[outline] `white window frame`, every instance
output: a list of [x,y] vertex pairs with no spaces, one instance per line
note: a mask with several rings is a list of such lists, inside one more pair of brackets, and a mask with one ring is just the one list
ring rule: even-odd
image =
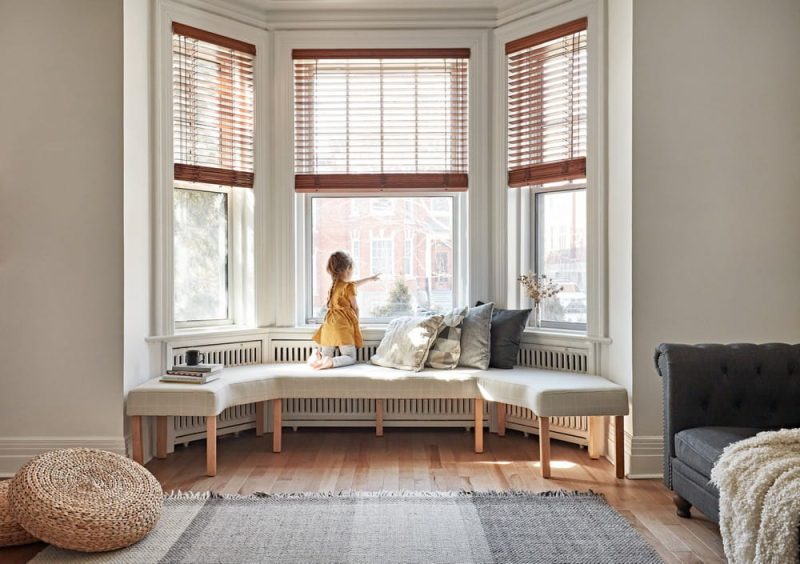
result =
[[[382,197],[396,198],[413,197],[440,197],[451,198],[453,214],[453,297],[454,307],[468,305],[467,299],[469,295],[468,270],[469,261],[462,254],[468,247],[468,235],[466,227],[467,215],[466,194],[462,192],[414,192],[398,194],[362,194],[344,193],[326,194],[320,193],[296,195],[298,211],[298,222],[303,234],[301,247],[297,259],[302,267],[304,277],[298,287],[301,298],[300,316],[298,320],[298,325],[318,324],[322,319],[314,315],[313,302],[313,270],[311,262],[314,258],[313,238],[312,199],[317,198],[359,198]],[[363,317],[362,322],[367,325],[386,325],[391,319]],[[370,264],[372,258],[370,248]]]
[[[266,303],[259,295],[260,280],[264,279],[265,261],[258,248],[265,235],[268,223],[269,193],[267,181],[271,158],[268,141],[269,75],[270,54],[268,46],[269,33],[260,28],[242,23],[169,0],[160,1],[155,12],[154,41],[154,127],[155,131],[154,231],[153,244],[154,266],[154,333],[165,336],[211,330],[214,326],[223,329],[256,327]],[[254,207],[251,225],[246,213],[250,212],[237,195],[239,189],[231,189],[229,197],[229,253],[229,267],[234,269],[234,276],[229,278],[229,319],[217,321],[176,322],[174,304],[174,207],[173,196],[177,183],[174,178],[173,133],[172,38],[172,25],[174,21],[253,44],[257,51],[255,71],[255,171],[253,191]],[[254,266],[254,291],[251,300],[245,300],[251,293],[243,291],[243,264],[238,258],[244,252],[251,253]],[[245,227],[254,230],[254,249],[249,248],[242,237]]]
[[605,12],[604,3],[593,0],[577,0],[500,26],[494,33],[493,83],[498,85],[494,100],[494,143],[492,155],[495,185],[504,187],[493,195],[493,225],[505,226],[505,239],[496,249],[491,268],[495,275],[496,299],[510,307],[529,307],[526,295],[517,280],[517,276],[532,269],[530,245],[535,241],[533,206],[522,203],[521,189],[507,189],[507,97],[506,93],[507,75],[505,43],[587,16],[588,84],[586,203],[587,271],[587,322],[586,329],[549,327],[527,329],[526,333],[544,338],[561,334],[585,338],[600,342],[606,340],[608,315],[606,303],[607,269],[606,186],[605,180],[606,154]]

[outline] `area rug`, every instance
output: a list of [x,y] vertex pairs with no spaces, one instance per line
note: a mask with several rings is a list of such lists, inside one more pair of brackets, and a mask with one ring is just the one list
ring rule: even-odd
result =
[[224,496],[212,494],[174,494],[166,497],[162,517],[157,527],[139,544],[111,553],[88,555],[48,547],[33,562],[172,563],[196,562],[242,563],[265,562],[296,563],[493,563],[661,563],[659,556],[601,496],[591,493],[548,492],[540,494],[520,492],[452,493],[401,492],[397,493],[361,493]]

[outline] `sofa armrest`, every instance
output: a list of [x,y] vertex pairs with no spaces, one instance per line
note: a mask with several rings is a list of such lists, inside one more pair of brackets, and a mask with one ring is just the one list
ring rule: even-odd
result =
[[660,344],[655,351],[656,368],[663,379],[665,478],[669,485],[669,459],[675,455],[674,435],[684,429],[703,426],[727,426],[769,428],[796,427],[800,425],[800,345],[776,344],[759,345],[749,344],[720,345],[716,344],[698,345]]

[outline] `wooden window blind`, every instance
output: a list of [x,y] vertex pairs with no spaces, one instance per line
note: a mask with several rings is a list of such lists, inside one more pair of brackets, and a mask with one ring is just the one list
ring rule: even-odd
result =
[[340,50],[294,50],[295,190],[299,192],[462,191],[468,187],[468,83],[469,49],[344,49]]
[[519,187],[584,178],[586,173],[587,106],[587,19],[583,18],[506,44],[507,65],[508,135],[508,186]]
[[174,22],[172,28],[174,178],[181,180],[252,188],[254,176],[254,69],[256,49],[253,45]]

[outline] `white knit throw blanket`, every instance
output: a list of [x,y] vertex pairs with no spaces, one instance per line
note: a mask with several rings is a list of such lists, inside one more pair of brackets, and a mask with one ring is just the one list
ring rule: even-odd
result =
[[786,429],[759,433],[754,437],[730,444],[712,469],[711,480],[720,490],[720,525],[725,553],[730,564],[771,564],[798,563],[800,512],[800,429]]

